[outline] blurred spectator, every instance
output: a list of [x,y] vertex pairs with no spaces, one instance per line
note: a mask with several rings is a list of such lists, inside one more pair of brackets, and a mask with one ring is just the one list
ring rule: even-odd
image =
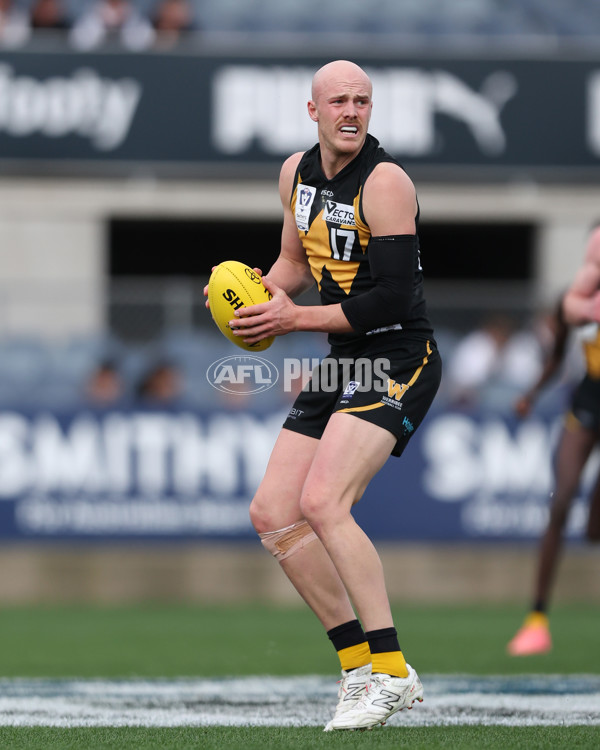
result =
[[140,50],[149,46],[155,37],[150,21],[134,5],[130,0],[95,0],[87,11],[83,13],[74,25],[71,34],[71,42],[77,49],[88,50],[107,42],[116,41],[131,50]]
[[452,403],[460,405],[467,405],[475,403],[479,400],[481,390],[497,369],[502,353],[510,338],[513,326],[506,316],[497,315],[485,319],[480,326],[461,339],[448,358],[445,376],[449,398]]
[[12,48],[17,47],[25,43],[28,39],[30,35],[30,27],[28,14],[13,0],[0,0],[0,47]]
[[166,360],[161,360],[150,369],[142,378],[137,389],[137,397],[143,402],[147,404],[172,404],[178,401],[182,394],[182,378],[178,368],[173,363]]
[[71,26],[62,0],[35,0],[30,10],[30,23],[31,27],[34,31],[41,30],[68,30]]
[[178,43],[187,32],[199,30],[194,20],[193,13],[189,0],[160,0],[155,9],[152,18],[152,24],[156,34],[155,41],[155,46],[161,48],[171,47]]
[[118,401],[124,396],[125,388],[124,382],[119,370],[116,362],[110,358],[102,361],[89,377],[85,387],[85,395],[90,402],[97,405],[108,405],[113,404]]
[[509,316],[502,314],[495,314],[484,319],[479,328],[466,335],[449,354],[445,377],[446,392],[451,403],[460,406],[482,405],[486,400],[491,405],[508,407],[515,392],[529,386],[539,373],[541,365],[541,347],[533,330],[517,330]]

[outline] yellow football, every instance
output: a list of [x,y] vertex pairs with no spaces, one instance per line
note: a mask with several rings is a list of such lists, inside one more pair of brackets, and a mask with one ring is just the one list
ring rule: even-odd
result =
[[227,323],[234,318],[235,310],[268,301],[273,297],[263,284],[261,277],[250,267],[238,261],[230,260],[221,263],[215,267],[210,277],[208,287],[208,297],[211,314],[217,326],[224,336],[236,345],[248,351],[265,351],[272,343],[275,337],[270,337],[252,345],[246,344],[241,337],[235,336]]

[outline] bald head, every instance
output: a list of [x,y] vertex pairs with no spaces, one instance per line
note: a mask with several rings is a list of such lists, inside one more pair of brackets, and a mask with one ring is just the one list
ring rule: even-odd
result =
[[312,98],[316,103],[324,90],[334,88],[338,85],[351,83],[358,87],[363,87],[370,97],[372,93],[372,85],[370,80],[366,73],[357,65],[351,61],[343,60],[338,60],[329,63],[320,68],[314,75],[312,83]]

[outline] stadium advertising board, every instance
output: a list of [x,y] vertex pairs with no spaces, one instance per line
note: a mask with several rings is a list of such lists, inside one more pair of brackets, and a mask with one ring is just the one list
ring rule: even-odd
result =
[[[143,165],[142,174],[165,171],[177,175],[215,173],[224,176],[257,175],[257,165],[272,170],[291,152],[308,148],[316,139],[315,126],[305,113],[313,71],[324,61],[320,58],[213,57],[185,54],[53,53],[39,54],[23,51],[3,54],[0,64],[0,162],[6,168],[90,174],[125,173]],[[356,56],[372,77],[376,93],[371,130],[404,164],[427,168],[433,176],[447,173],[456,178],[506,177],[521,174],[583,177],[597,175],[600,164],[600,65],[596,60],[416,58],[372,59]]]
[[[6,539],[232,539],[255,538],[248,519],[248,505],[261,477],[286,411],[232,411],[125,411],[79,412],[59,416],[48,413],[0,412],[0,537]],[[552,482],[551,452],[561,417],[547,413],[518,423],[494,414],[433,410],[415,435],[402,459],[391,458],[355,508],[356,517],[374,539],[426,541],[501,540],[537,539],[544,525]],[[580,499],[570,517],[569,536],[578,538],[585,523],[585,504]],[[581,490],[584,496],[598,465],[592,461]]]

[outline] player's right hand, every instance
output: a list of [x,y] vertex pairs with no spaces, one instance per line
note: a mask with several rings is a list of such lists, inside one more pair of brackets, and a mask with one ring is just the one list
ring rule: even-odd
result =
[[[204,296],[208,299],[205,300],[205,306],[208,310],[210,307],[209,301],[208,298],[208,284],[204,287],[203,292]],[[211,273],[213,272],[216,267],[217,266],[213,266],[211,269]]]

